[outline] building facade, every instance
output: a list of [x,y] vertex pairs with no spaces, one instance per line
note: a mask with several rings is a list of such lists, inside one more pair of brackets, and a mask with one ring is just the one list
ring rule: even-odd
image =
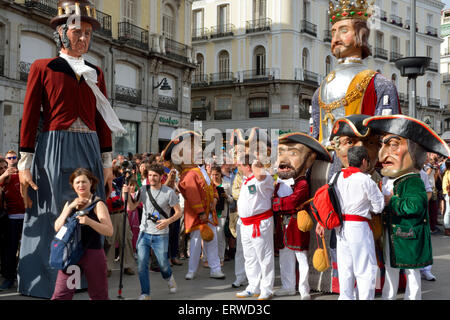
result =
[[449,106],[450,96],[450,9],[442,10],[441,19],[441,37],[443,40],[440,51],[441,57],[440,63],[441,81],[441,100],[444,107],[443,120],[442,127],[444,134],[446,131],[446,139],[450,139],[450,110]]
[[[193,1],[192,26],[192,38],[193,54],[197,67],[192,79],[192,120],[202,120],[204,128],[216,128],[223,130],[234,128],[244,129],[256,126],[269,129],[278,129],[282,132],[296,131],[309,132],[309,109],[313,93],[327,74],[332,70],[336,62],[331,53],[331,28],[327,14],[329,0],[244,0],[240,1],[212,0]],[[372,56],[364,60],[368,67],[379,71],[397,85],[403,114],[408,112],[408,86],[406,78],[402,78],[394,63],[396,59],[410,55],[410,1],[376,0],[376,15],[370,22],[371,33],[369,39],[372,49]],[[416,98],[417,116],[439,131],[441,118],[440,99],[439,48],[441,41],[438,32],[440,12],[444,5],[439,1],[417,1],[416,19],[417,23],[417,56],[428,56],[433,59],[424,76],[417,79],[417,91]]]
[[[122,136],[114,136],[114,153],[159,152],[170,139],[172,132],[179,127],[190,127],[190,98],[191,74],[195,68],[192,58],[191,37],[191,20],[192,0],[152,0],[148,1],[126,0],[91,0],[97,8],[97,17],[102,27],[94,32],[91,48],[84,58],[88,61],[100,67],[104,71],[108,97],[118,116],[128,133]],[[55,57],[58,53],[52,38],[53,31],[49,25],[49,20],[57,14],[57,0],[0,0],[0,121],[1,127],[0,154],[12,149],[18,150],[19,129],[26,87],[27,76],[31,63],[37,59]]]

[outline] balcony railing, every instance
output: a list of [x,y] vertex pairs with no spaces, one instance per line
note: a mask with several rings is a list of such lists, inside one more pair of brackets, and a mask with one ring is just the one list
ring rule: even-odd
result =
[[317,25],[314,24],[306,20],[302,20],[301,23],[301,32],[304,33],[311,35],[315,37],[317,36]]
[[206,121],[207,119],[207,111],[203,109],[199,109],[193,108],[191,112],[191,121],[197,120]]
[[208,40],[208,28],[196,28],[192,30],[192,41]]
[[389,56],[389,60],[390,62],[394,62],[399,59],[403,57],[403,55],[395,51],[391,51]]
[[249,70],[243,71],[243,81],[245,82],[258,81],[264,81],[271,80],[273,79],[273,75],[271,73],[271,69],[269,68],[261,68],[259,69]]
[[100,28],[96,30],[95,31],[95,32],[105,36],[108,37],[112,37],[112,17],[109,15],[98,10],[96,11],[97,15],[97,19],[100,23]]
[[58,0],[25,0],[25,5],[30,8],[34,8],[42,12],[47,14],[52,17],[56,16],[57,14],[57,8]]
[[450,55],[450,47],[446,47],[448,48],[445,48],[443,54],[441,54],[445,56],[446,55]]
[[127,86],[116,85],[115,88],[115,98],[118,100],[134,104],[141,104],[141,90],[135,88],[125,87]]
[[[398,93],[399,99],[400,102],[405,102],[405,93],[398,92],[400,93]],[[406,99],[407,101],[407,98]]]
[[210,85],[217,85],[222,84],[233,83],[235,80],[233,72],[221,72],[217,73],[213,73],[209,75],[210,81]]
[[438,99],[428,98],[427,101],[428,107],[437,108],[441,107],[440,106],[440,100]]
[[234,35],[235,26],[232,24],[223,24],[225,25],[220,25],[212,27],[211,26],[211,30],[210,35],[211,39],[218,38],[220,38]]
[[214,113],[214,120],[228,120],[232,119],[232,110],[215,110]]
[[149,50],[149,35],[148,31],[132,24],[128,22],[118,22],[119,30],[118,40],[126,42],[128,45],[144,50]]
[[439,68],[438,63],[432,62],[430,62],[429,66],[425,69],[427,70],[435,72],[438,72],[439,70]]
[[388,60],[388,55],[387,50],[382,48],[376,47],[375,47],[373,55],[374,58],[378,58],[386,60]]
[[19,72],[20,80],[26,82],[28,78],[28,75],[30,71],[31,63],[21,61],[20,63],[19,61]]
[[450,73],[444,73],[442,76],[442,82],[445,83],[450,83]]
[[389,20],[390,23],[401,27],[403,26],[402,19],[402,18],[396,15],[392,14],[391,13]]
[[246,33],[250,33],[266,31],[271,29],[272,20],[269,18],[263,18],[261,19],[251,20],[246,22]]
[[303,80],[307,82],[312,82],[310,83],[318,84],[319,82],[319,76],[317,73],[307,70],[303,70]]
[[379,19],[385,21],[387,21],[387,15],[386,11],[382,10],[380,10]]
[[4,76],[4,55],[0,55],[0,76]]
[[426,26],[425,31],[426,34],[431,36],[436,37],[438,36],[437,28],[429,26]]
[[207,74],[193,74],[191,81],[192,81],[192,85],[191,86],[192,88],[197,87],[201,87],[208,86],[209,83],[208,76]]
[[178,98],[176,97],[174,97],[159,95],[158,100],[158,104],[159,108],[161,108],[174,111],[178,111]]
[[181,62],[186,62],[188,61],[187,56],[187,49],[188,47],[186,45],[170,39],[166,39],[165,44],[166,55],[176,60],[183,61]]
[[[411,23],[410,19],[406,19],[405,22],[405,28],[409,30],[411,25]],[[416,21],[416,33],[418,30],[418,25]]]
[[324,30],[324,35],[323,40],[324,42],[328,42],[331,43],[332,38],[331,31],[332,30]]

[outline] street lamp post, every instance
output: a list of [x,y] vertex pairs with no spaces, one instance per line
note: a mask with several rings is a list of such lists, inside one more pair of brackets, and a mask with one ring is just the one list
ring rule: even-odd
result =
[[[153,84],[155,83],[155,78],[153,75],[152,80],[152,101],[151,105],[153,108],[154,104],[154,90],[160,88],[160,90],[170,90],[172,89],[170,85],[168,83],[167,78],[163,78],[157,85]],[[156,105],[155,110],[155,115],[151,123],[150,133],[149,142],[149,152],[151,149],[153,132],[154,124],[156,120],[158,113],[159,109],[159,105],[157,103]]]

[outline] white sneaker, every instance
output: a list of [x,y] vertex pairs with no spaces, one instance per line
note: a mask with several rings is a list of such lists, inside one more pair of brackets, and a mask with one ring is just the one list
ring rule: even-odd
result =
[[275,291],[274,295],[277,296],[292,296],[296,294],[295,290],[291,290],[284,288],[282,288],[280,289],[276,291]]
[[235,288],[239,288],[240,286],[247,285],[248,282],[246,280],[242,280],[236,279],[235,282],[232,283],[232,287]]
[[213,272],[210,273],[210,277],[216,279],[225,279],[225,274],[220,270]]
[[151,300],[151,297],[150,296],[145,294],[141,294],[138,299],[139,300]]
[[429,281],[435,281],[436,279],[436,277],[428,270],[426,270],[421,272],[421,277],[426,280]]
[[236,292],[236,297],[239,298],[257,297],[259,296],[259,293],[254,293],[250,291],[245,290],[237,293]]
[[310,294],[306,294],[301,296],[301,300],[311,300],[311,298]]
[[268,300],[272,298],[273,294],[269,293],[264,293],[266,294],[260,294],[257,300]]
[[193,272],[188,272],[185,277],[186,280],[191,280],[195,278],[195,273]]
[[176,293],[177,291],[177,286],[173,275],[172,274],[168,281],[169,292],[172,293]]

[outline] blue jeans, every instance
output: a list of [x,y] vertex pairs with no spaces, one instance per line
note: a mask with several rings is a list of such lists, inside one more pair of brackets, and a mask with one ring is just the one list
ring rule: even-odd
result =
[[140,232],[137,242],[138,266],[138,270],[141,287],[141,294],[145,294],[150,295],[149,261],[150,251],[152,248],[156,257],[161,271],[162,277],[168,281],[172,274],[168,257],[168,250],[169,236],[168,234],[160,235],[154,235],[143,232]]

